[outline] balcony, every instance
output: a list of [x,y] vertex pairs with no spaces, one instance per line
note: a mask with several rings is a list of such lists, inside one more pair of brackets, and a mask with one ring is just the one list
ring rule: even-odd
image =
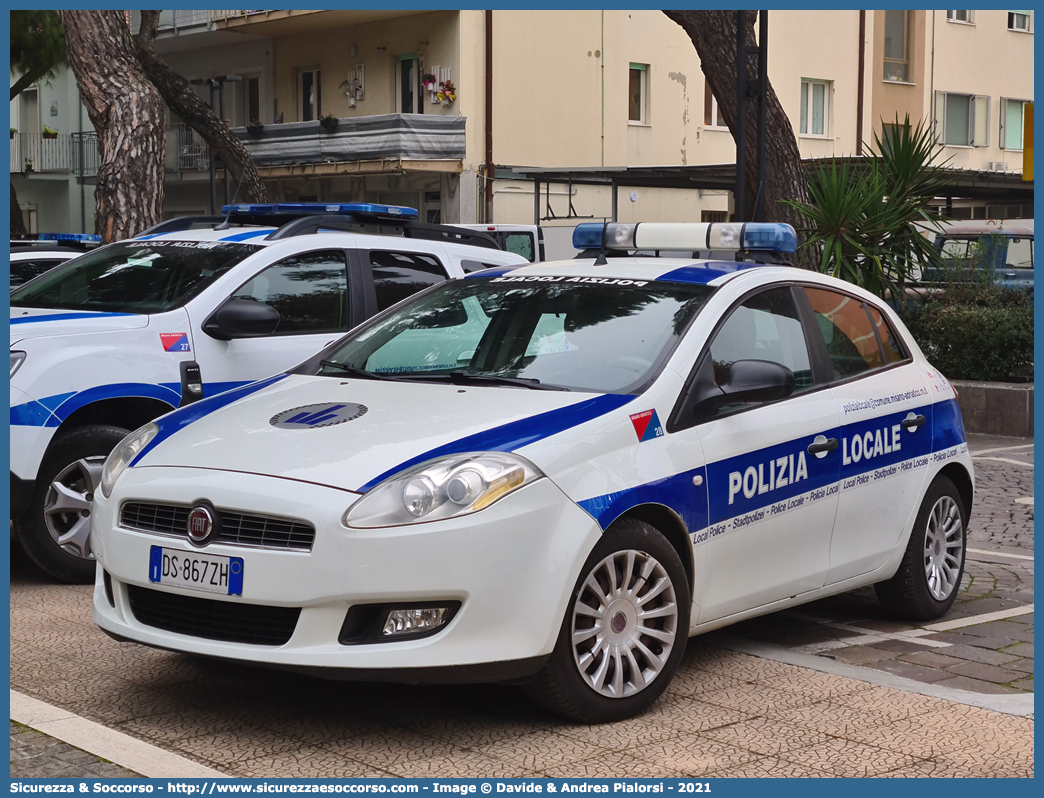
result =
[[335,130],[326,130],[316,121],[267,125],[255,133],[243,127],[234,130],[259,168],[269,168],[280,172],[300,166],[324,167],[306,170],[314,173],[337,172],[367,172],[395,170],[387,162],[396,162],[398,170],[460,171],[460,162],[465,156],[465,117],[412,114],[387,114],[339,119]]
[[176,173],[179,178],[184,177],[186,172],[190,173],[209,172],[209,153],[206,143],[200,135],[184,123],[166,126],[164,167],[168,174]]
[[[158,24],[158,33],[172,32],[176,33],[181,29],[210,25],[212,12],[208,10],[161,10]],[[131,11],[131,34],[137,34],[140,29],[140,11]]]
[[97,174],[100,163],[97,137],[94,132],[85,133],[59,134],[54,137],[46,137],[37,133],[15,133],[10,140],[10,172],[27,174],[71,174],[77,177],[91,177]]

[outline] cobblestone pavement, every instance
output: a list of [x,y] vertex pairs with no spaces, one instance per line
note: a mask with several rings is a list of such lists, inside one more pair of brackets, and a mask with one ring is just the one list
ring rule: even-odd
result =
[[11,778],[135,778],[139,775],[32,729],[11,721]]
[[[234,776],[611,776],[922,776],[1033,777],[1033,718],[1008,715],[729,650],[718,645],[714,633],[690,641],[683,664],[665,696],[643,717],[598,728],[566,723],[536,710],[517,688],[495,685],[430,687],[329,682],[121,644],[103,635],[89,619],[91,588],[53,585],[13,550],[11,612],[11,686],[18,691]],[[1032,613],[940,631],[894,623],[878,610],[871,590],[826,600],[729,628],[728,633],[772,642],[781,649],[807,651],[827,664],[829,658],[973,691],[1020,692],[1032,690]],[[996,455],[1028,464],[976,459],[980,490],[970,526],[969,547],[988,554],[972,554],[959,602],[942,623],[1032,606],[1032,562],[998,555],[1032,556],[1032,506],[1014,501],[1032,496],[1032,449]],[[65,762],[82,777],[103,762],[54,741],[32,741],[12,725],[12,776],[50,776]],[[990,448],[991,441],[972,441],[973,452]],[[20,755],[30,745],[39,745],[43,755]]]

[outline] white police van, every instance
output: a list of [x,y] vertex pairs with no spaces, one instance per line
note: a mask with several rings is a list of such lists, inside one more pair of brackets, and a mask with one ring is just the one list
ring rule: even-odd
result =
[[130,240],[100,248],[19,288],[11,296],[11,516],[22,545],[35,562],[52,575],[66,581],[90,581],[95,571],[89,541],[91,503],[106,454],[132,429],[171,410],[289,368],[331,343],[357,324],[419,290],[477,267],[526,263],[522,257],[499,251],[490,238],[453,227],[416,223],[416,210],[392,206],[351,204],[319,205],[281,204],[225,207],[226,217],[172,219]]
[[118,445],[104,465],[92,521],[98,566],[93,618],[111,636],[162,648],[344,678],[419,681],[529,680],[529,691],[552,710],[585,721],[606,721],[641,712],[666,688],[690,635],[872,583],[885,607],[903,616],[934,619],[950,608],[961,583],[974,476],[956,395],[946,379],[928,363],[895,313],[869,292],[818,273],[741,259],[794,251],[796,235],[787,224],[579,225],[573,237],[577,248],[736,251],[733,260],[600,257],[486,271],[433,287],[378,316],[287,373],[207,399],[143,426]]

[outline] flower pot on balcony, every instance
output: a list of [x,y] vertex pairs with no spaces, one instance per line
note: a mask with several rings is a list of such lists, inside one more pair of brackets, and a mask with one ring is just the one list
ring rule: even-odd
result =
[[325,132],[334,132],[338,129],[339,119],[331,116],[332,117],[320,117],[319,121],[321,129]]
[[262,136],[264,129],[264,124],[251,124],[247,125],[247,129],[248,133],[254,136]]

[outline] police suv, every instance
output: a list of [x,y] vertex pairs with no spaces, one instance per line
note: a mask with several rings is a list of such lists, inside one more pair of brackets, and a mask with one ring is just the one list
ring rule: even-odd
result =
[[186,407],[137,429],[112,452],[102,470],[92,518],[97,571],[93,618],[111,636],[157,647],[343,678],[418,681],[527,680],[533,696],[554,711],[592,723],[642,712],[665,689],[682,655],[687,636],[872,583],[885,607],[908,618],[935,618],[950,608],[961,582],[974,477],[956,395],[947,380],[928,363],[895,313],[870,293],[822,274],[750,260],[795,250],[795,231],[785,224],[579,225],[573,243],[581,249],[734,251],[734,260],[599,257],[485,271],[432,287],[369,321],[297,368]]
[[451,227],[418,223],[413,208],[353,204],[319,205],[280,204],[225,207],[225,217],[181,218],[164,223],[135,238],[97,249],[20,287],[11,296],[11,516],[24,549],[45,571],[65,581],[91,581],[95,570],[89,539],[91,506],[105,457],[129,431],[169,411],[287,369],[329,345],[358,323],[421,289],[478,268],[526,263],[522,256],[501,252],[489,237]]

